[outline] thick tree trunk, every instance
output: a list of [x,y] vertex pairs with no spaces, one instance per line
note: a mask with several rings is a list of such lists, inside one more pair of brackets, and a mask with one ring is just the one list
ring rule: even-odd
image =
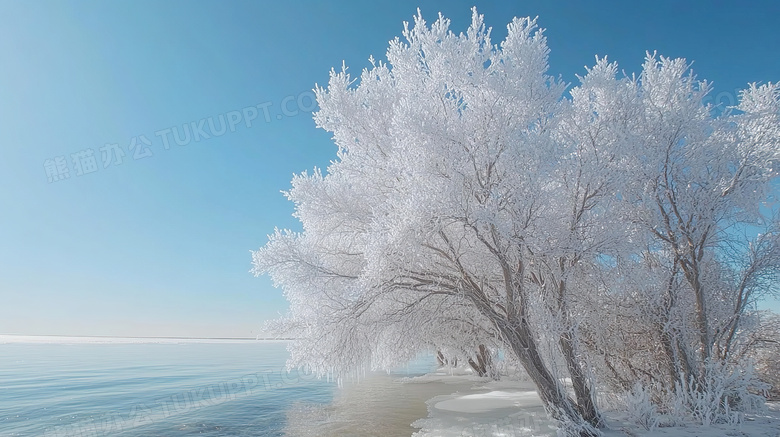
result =
[[[499,312],[492,306],[481,286],[459,265],[465,283],[470,291],[469,297],[477,309],[481,312],[494,324],[504,341],[515,355],[534,383],[547,413],[562,425],[558,431],[572,436],[589,437],[602,435],[596,426],[588,422],[578,410],[575,402],[569,397],[560,381],[552,375],[538,349],[533,332],[526,316],[528,309],[528,300],[523,289],[525,277],[523,260],[518,261],[516,268],[510,267],[510,262],[489,242],[478,233],[478,237],[499,261],[502,272],[506,298],[504,308]],[[491,226],[491,235],[494,242],[498,240],[495,229]],[[442,234],[443,239],[452,247],[445,235]]]
[[[575,348],[574,325],[569,317],[566,293],[566,282],[560,278],[557,282],[557,297],[563,331],[559,337],[559,346],[563,355],[571,379],[577,402],[576,407],[582,418],[597,429],[604,425],[603,419],[597,410],[592,395],[589,382],[581,364],[578,360]],[[565,262],[562,258],[559,263],[562,275],[565,268]]]
[[565,389],[557,379],[553,377],[543,360],[534,341],[530,328],[525,320],[521,319],[518,326],[512,326],[507,323],[499,323],[498,325],[512,350],[531,379],[535,384],[540,397],[549,415],[555,420],[574,425],[584,430],[579,433],[580,436],[593,436],[598,434],[587,429],[596,427],[586,420],[579,412],[574,402],[566,393]]
[[576,357],[572,335],[567,331],[560,335],[559,344],[564,356],[568,370],[570,374],[574,391],[577,401],[577,408],[581,416],[589,423],[595,427],[599,428],[604,425],[603,419],[597,410],[591,393],[589,381]]

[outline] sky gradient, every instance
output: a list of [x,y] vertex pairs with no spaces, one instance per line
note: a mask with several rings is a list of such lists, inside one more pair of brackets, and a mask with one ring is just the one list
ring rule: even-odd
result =
[[383,60],[388,41],[401,33],[403,21],[411,21],[418,7],[430,23],[441,12],[452,20],[453,31],[465,31],[475,2],[499,43],[512,16],[538,16],[551,48],[550,72],[572,83],[597,56],[606,55],[628,73],[637,72],[647,50],[690,60],[697,75],[714,82],[713,102],[735,104],[736,92],[750,82],[780,81],[780,33],[775,24],[780,11],[779,2],[647,2],[551,3],[540,1],[486,2],[463,1],[331,2],[101,1],[0,1],[0,222],[0,334],[231,337],[256,336],[264,321],[286,311],[286,300],[268,279],[250,275],[250,251],[261,247],[275,227],[301,229],[292,215],[293,207],[282,195],[294,173],[326,166],[337,152],[327,133],[316,128],[311,118],[314,83],[326,84],[329,70],[345,62],[355,74],[368,65],[369,55]]

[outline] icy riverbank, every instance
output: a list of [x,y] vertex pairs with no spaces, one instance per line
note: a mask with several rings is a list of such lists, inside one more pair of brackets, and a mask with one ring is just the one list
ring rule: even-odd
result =
[[[492,437],[532,437],[555,436],[557,431],[555,423],[548,418],[533,385],[528,382],[513,380],[492,381],[472,376],[468,372],[452,373],[448,370],[441,369],[434,373],[404,380],[408,384],[439,382],[451,383],[469,381],[474,385],[451,394],[436,396],[427,401],[428,417],[415,421],[412,426],[419,429],[412,437],[463,437],[467,436]],[[697,437],[701,436],[714,437],[780,437],[780,403],[768,403],[766,413],[747,415],[742,423],[732,425],[720,424],[706,427],[692,423],[647,430],[627,419],[626,415],[613,411],[605,411],[609,427],[604,430],[604,437]]]
[[414,422],[412,426],[420,429],[413,437],[488,436],[556,436],[556,427],[554,422],[548,419],[541,402],[532,384],[528,382],[512,380],[491,381],[466,374],[452,374],[447,371],[442,370],[420,377],[407,379],[406,383],[453,382],[459,380],[470,380],[474,383],[470,388],[447,395],[437,396],[427,401],[429,416]]

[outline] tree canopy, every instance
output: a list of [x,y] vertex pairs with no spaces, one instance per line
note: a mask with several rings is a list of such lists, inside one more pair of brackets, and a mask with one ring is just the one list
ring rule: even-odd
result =
[[[756,314],[752,305],[759,293],[773,292],[780,259],[776,220],[765,216],[780,153],[780,89],[777,84],[749,85],[736,108],[724,108],[719,115],[702,102],[712,86],[694,76],[687,61],[648,54],[639,76],[620,76],[617,65],[599,58],[573,88],[547,73],[549,48],[534,18],[513,19],[505,39],[495,46],[481,16],[475,10],[467,32],[455,35],[443,16],[429,26],[419,14],[389,46],[385,62],[376,60],[355,79],[344,69],[332,72],[327,87],[317,87],[316,125],[333,134],[338,156],[326,170],[296,175],[286,196],[292,201],[303,232],[276,230],[264,247],[253,253],[253,273],[270,275],[290,302],[290,314],[275,322],[275,329],[298,338],[291,345],[291,366],[308,366],[321,375],[343,376],[400,364],[422,351],[438,350],[464,357],[480,348],[506,351],[533,379],[549,413],[572,433],[596,434],[603,422],[594,402],[594,386],[630,387],[635,380],[656,388],[658,394],[705,390],[716,363],[733,369],[739,362],[735,353]],[[767,228],[759,236],[737,235],[747,225]],[[573,394],[560,381],[565,376],[571,378]],[[559,375],[557,363],[562,363],[569,375]]]

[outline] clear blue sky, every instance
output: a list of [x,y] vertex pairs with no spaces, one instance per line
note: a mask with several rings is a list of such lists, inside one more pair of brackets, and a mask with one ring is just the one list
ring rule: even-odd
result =
[[[286,311],[285,299],[268,279],[250,276],[250,250],[261,247],[275,227],[300,228],[280,190],[288,188],[292,173],[325,165],[336,156],[328,134],[313,127],[310,91],[315,83],[325,84],[329,70],[345,61],[355,73],[367,65],[369,54],[383,59],[388,41],[401,32],[403,20],[411,21],[418,5],[430,23],[440,11],[452,20],[455,31],[466,30],[474,1],[317,2],[115,1],[0,1],[0,213],[0,333],[86,335],[254,336],[264,320]],[[715,82],[714,98],[731,104],[735,90],[751,81],[780,81],[780,33],[777,29],[780,2],[557,2],[535,1],[487,2],[475,2],[500,41],[512,16],[539,16],[551,49],[551,72],[572,83],[598,55],[607,55],[629,73],[637,71],[647,49],[695,61],[697,75]],[[192,123],[210,137],[195,138]]]

